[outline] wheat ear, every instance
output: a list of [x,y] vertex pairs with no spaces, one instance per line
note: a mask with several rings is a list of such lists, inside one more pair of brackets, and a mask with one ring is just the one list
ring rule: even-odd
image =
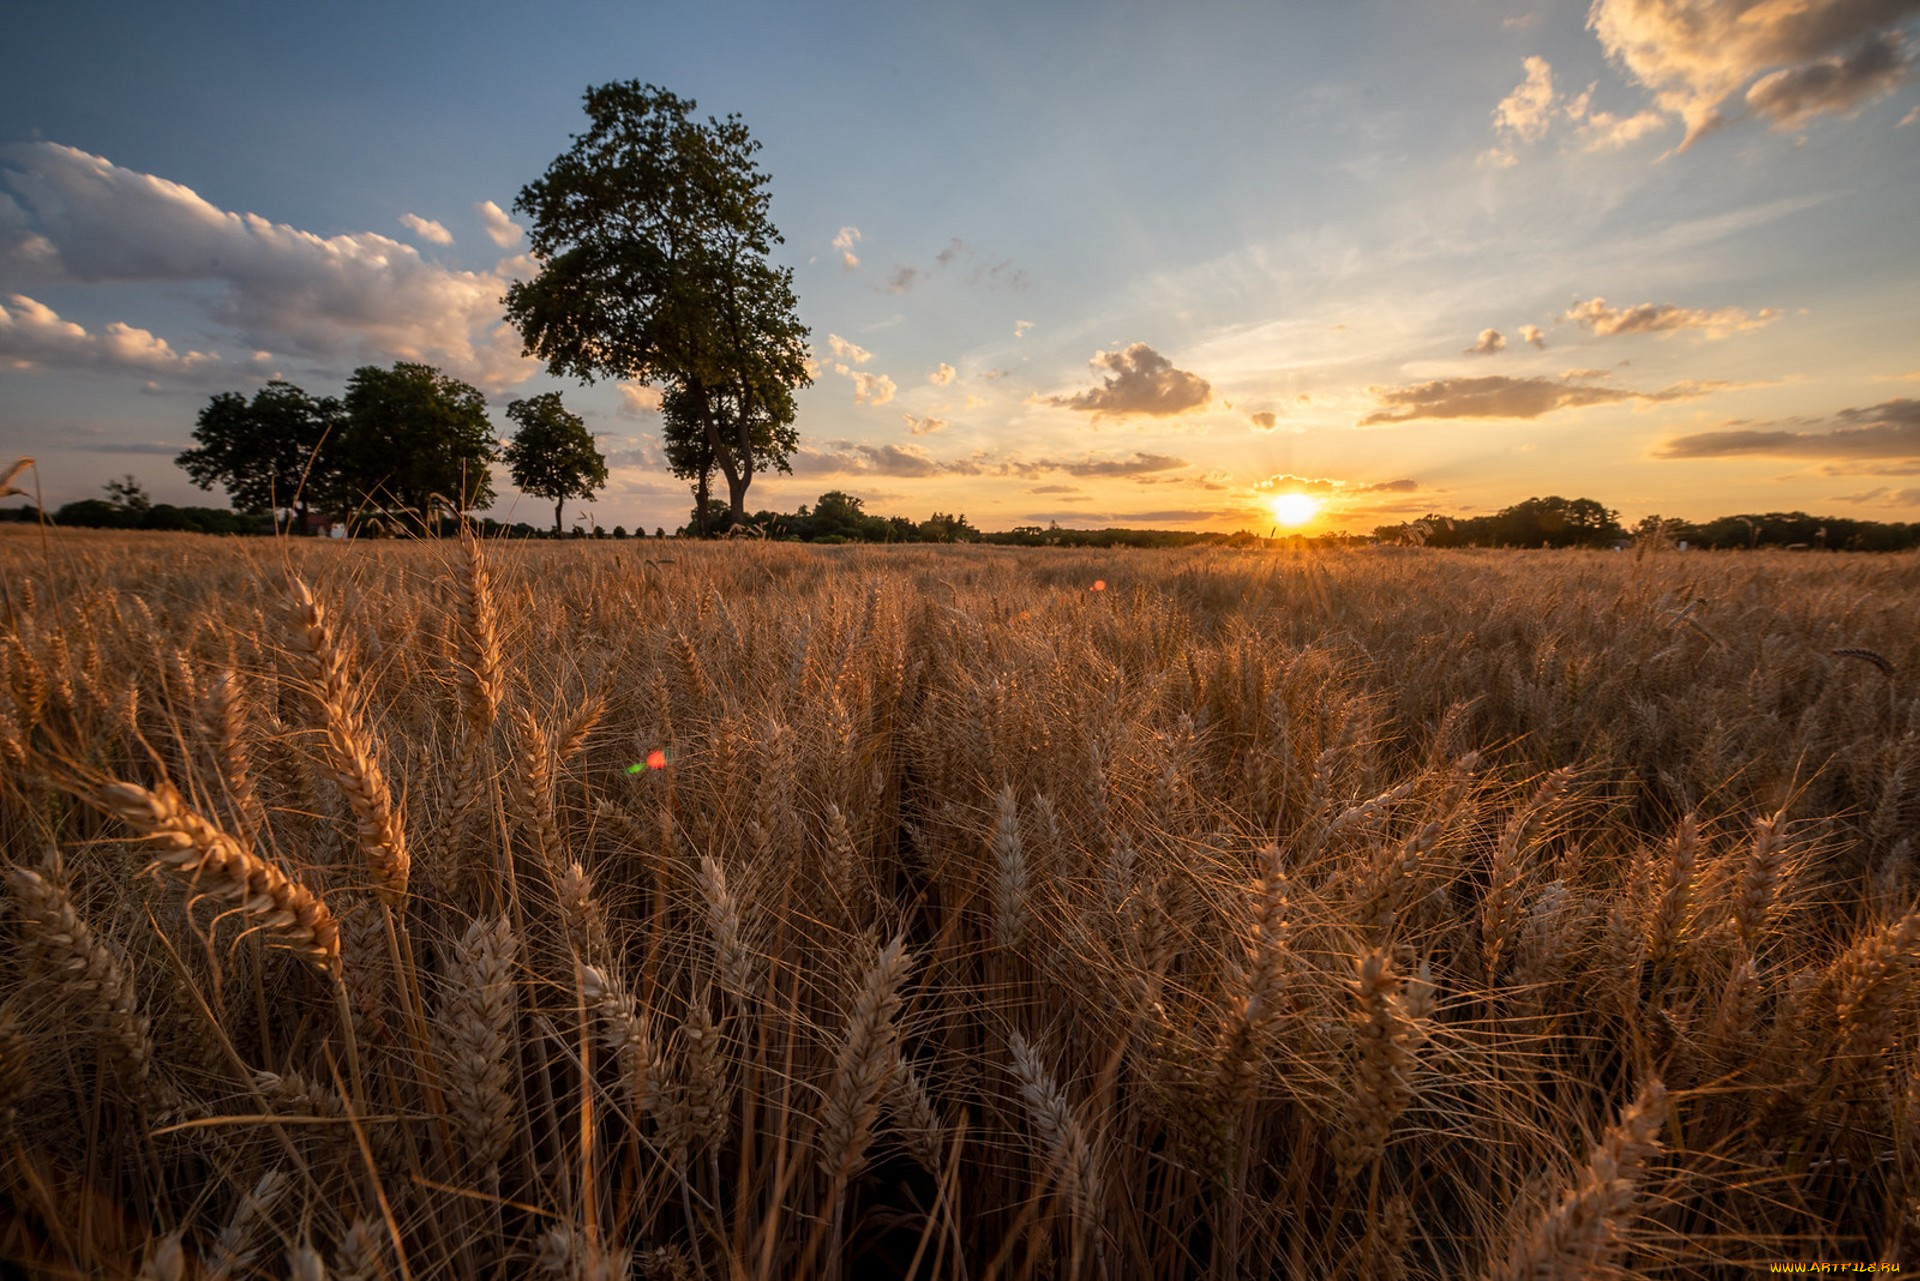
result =
[[93,1007],[105,1028],[108,1057],[143,1096],[153,1097],[157,1092],[150,1078],[155,1055],[147,1017],[140,1012],[137,996],[120,955],[81,918],[65,888],[29,868],[6,868],[6,881],[23,914],[23,939],[37,964],[49,973],[69,998]]
[[463,529],[462,538],[466,566],[457,588],[459,672],[462,714],[475,738],[484,740],[493,724],[502,695],[502,655],[490,577],[479,540]]
[[298,625],[298,637],[315,679],[315,695],[324,716],[330,772],[353,810],[359,846],[380,894],[397,908],[405,903],[411,862],[405,834],[381,765],[375,737],[361,714],[359,697],[345,659],[327,623],[324,607],[304,581],[292,576],[289,587]]
[[1622,1246],[1621,1233],[1631,1211],[1645,1160],[1659,1150],[1658,1136],[1664,1114],[1666,1094],[1658,1079],[1649,1081],[1592,1150],[1590,1157],[1553,1209],[1545,1214],[1513,1245],[1504,1263],[1490,1271],[1491,1281],[1579,1281],[1599,1275],[1607,1275]]
[[512,1054],[517,1014],[514,968],[516,945],[510,921],[504,917],[474,920],[455,947],[449,986],[440,1011],[447,1064],[447,1097],[450,1110],[468,1142],[476,1165],[484,1169],[495,1166],[511,1146],[515,1131]]
[[189,879],[197,892],[226,900],[256,928],[267,931],[272,940],[329,971],[338,971],[341,941],[335,919],[324,900],[187,807],[170,784],[162,782],[151,790],[129,782],[111,782],[98,789],[100,802],[148,841],[160,847],[155,863]]

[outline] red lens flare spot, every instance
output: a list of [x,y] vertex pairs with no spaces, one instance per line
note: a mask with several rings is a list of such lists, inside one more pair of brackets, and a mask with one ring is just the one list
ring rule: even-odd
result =
[[653,770],[661,770],[665,768],[668,762],[667,753],[662,749],[655,749],[649,753],[646,759],[646,766]]
[[1107,585],[1104,580],[1096,580],[1092,585],[1091,590],[1097,592],[1102,592],[1106,590]]

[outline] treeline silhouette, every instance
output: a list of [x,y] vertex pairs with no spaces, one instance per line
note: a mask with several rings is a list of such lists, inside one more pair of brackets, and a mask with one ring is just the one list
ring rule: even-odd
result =
[[[820,544],[973,542],[1017,546],[1175,548],[1198,546],[1247,547],[1389,544],[1443,548],[1611,547],[1616,546],[1721,549],[1786,548],[1815,550],[1896,551],[1920,547],[1920,523],[1874,521],[1793,511],[1728,515],[1697,523],[1649,515],[1627,529],[1614,511],[1591,499],[1531,498],[1489,515],[1469,517],[1432,514],[1402,524],[1377,526],[1370,535],[1331,533],[1316,536],[1120,528],[1082,529],[1024,524],[1005,531],[981,531],[963,514],[936,513],[924,520],[867,513],[860,498],[836,489],[791,513],[762,510],[741,522],[731,522],[726,503],[710,499],[703,528],[698,510],[671,534],[677,537],[749,536]],[[61,526],[270,536],[278,527],[272,514],[150,502],[132,476],[108,483],[109,498],[73,501],[46,515]],[[507,523],[484,517],[471,522],[485,536],[547,539],[552,533],[524,522]],[[574,528],[571,537],[629,538],[625,526]],[[0,522],[39,521],[40,510],[30,505],[0,509]],[[655,538],[670,532],[656,526]]]

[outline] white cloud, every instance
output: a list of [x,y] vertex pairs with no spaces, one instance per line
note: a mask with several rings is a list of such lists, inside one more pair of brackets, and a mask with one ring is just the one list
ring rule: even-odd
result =
[[938,368],[928,375],[928,382],[937,386],[945,386],[953,383],[957,375],[955,367],[942,361]]
[[920,417],[910,414],[903,414],[902,417],[912,435],[926,435],[936,433],[947,428],[949,424],[946,420],[931,416]]
[[662,406],[663,395],[659,388],[647,384],[627,383],[618,384],[621,401],[620,413],[627,417],[637,417],[647,413],[657,412]]
[[[151,375],[191,373],[219,365],[219,355],[197,351],[177,352],[168,342],[148,330],[112,321],[96,332],[61,318],[53,309],[28,296],[14,294],[0,308],[0,366],[20,370],[54,368]],[[261,351],[253,363],[257,365],[271,357]]]
[[1657,108],[1684,121],[1687,132],[1677,150],[1684,151],[1728,121],[1722,106],[1745,87],[1747,105],[1758,115],[1786,128],[1822,112],[1846,113],[1908,78],[1913,56],[1896,27],[1916,10],[1913,0],[1594,0],[1587,22],[1611,58],[1653,93]]
[[852,370],[844,366],[836,366],[836,370],[851,379],[854,384],[854,398],[856,404],[883,405],[892,400],[897,387],[890,377],[882,374],[873,374]]
[[525,229],[512,221],[508,214],[492,200],[478,202],[475,207],[485,232],[497,247],[508,248],[521,239]]
[[1023,336],[1034,327],[1034,322],[1027,320],[1016,320],[1014,330],[1014,335],[1016,339],[1025,337]]
[[447,246],[453,244],[454,239],[450,231],[442,224],[436,221],[424,218],[412,213],[406,213],[398,221],[422,239],[436,245]]
[[456,376],[495,388],[513,385],[538,371],[539,364],[522,356],[520,336],[503,321],[500,303],[507,282],[496,273],[451,270],[428,263],[410,246],[370,231],[325,237],[260,217],[218,209],[184,185],[127,169],[75,148],[40,141],[4,149],[5,179],[52,250],[41,267],[47,278],[70,283],[198,282],[215,287],[210,314],[250,349],[266,348],[330,360],[419,360],[440,366]]
[[828,338],[830,350],[834,356],[844,361],[850,361],[856,364],[864,364],[872,358],[871,352],[835,334],[830,333]]
[[854,226],[842,226],[831,243],[835,249],[840,251],[844,268],[851,271],[860,265],[860,259],[853,251],[854,246],[863,239],[860,229]]
[[1536,56],[1524,58],[1525,80],[1495,107],[1493,112],[1496,130],[1529,142],[1536,142],[1545,137],[1551,122],[1550,115],[1555,95],[1550,64],[1544,59]]

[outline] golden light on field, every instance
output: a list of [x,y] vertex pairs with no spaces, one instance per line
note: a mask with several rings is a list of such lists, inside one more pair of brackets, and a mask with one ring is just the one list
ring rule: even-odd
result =
[[1270,506],[1278,523],[1285,526],[1294,527],[1305,525],[1317,516],[1321,508],[1321,501],[1305,493],[1284,493],[1276,496],[1270,500]]

